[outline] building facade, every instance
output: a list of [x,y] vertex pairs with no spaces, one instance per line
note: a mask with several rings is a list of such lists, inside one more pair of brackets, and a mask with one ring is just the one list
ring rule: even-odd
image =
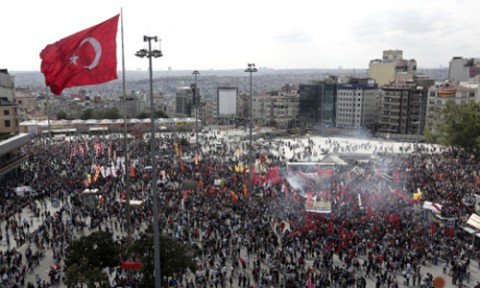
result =
[[377,99],[380,92],[377,84],[373,82],[369,83],[366,81],[360,84],[357,80],[352,83],[347,83],[337,84],[336,126],[343,128],[364,128],[373,129],[376,123],[377,103]]
[[408,134],[423,135],[423,130],[425,125],[426,105],[426,97],[428,90],[429,83],[425,83],[426,86],[419,86],[419,84],[413,81],[405,83],[392,83],[382,87],[383,102],[379,122],[378,132],[397,134]]
[[14,85],[14,77],[9,74],[7,69],[0,69],[0,99],[12,102],[13,103],[15,99],[14,100],[15,95],[14,90],[15,92]]
[[192,89],[189,87],[178,87],[176,90],[175,100],[176,116],[177,117],[194,117],[194,112],[195,112],[194,108],[193,93]]
[[431,86],[428,91],[427,112],[426,116],[427,126],[433,133],[437,130],[439,125],[442,121],[442,112],[448,101],[452,101],[460,105],[473,101],[477,102],[480,101],[480,88],[478,82],[471,81],[469,82],[462,82],[458,85],[448,84],[450,83],[444,83]]
[[330,127],[335,126],[336,110],[336,78],[330,78],[320,81],[314,81],[309,84],[299,84],[299,119],[301,123],[300,125],[314,125],[318,124]]
[[16,105],[13,103],[9,101],[3,100],[0,99],[0,133],[11,133],[16,134],[18,131],[18,121]]
[[472,78],[480,74],[480,58],[473,58],[453,57],[449,64],[449,75],[448,77],[450,82],[456,84],[467,81]]
[[380,86],[386,85],[393,81],[400,80],[405,80],[412,79],[416,73],[417,67],[417,62],[413,59],[407,60],[403,58],[403,50],[384,50],[382,59],[375,59],[370,61],[369,66],[369,78],[374,79],[376,83]]

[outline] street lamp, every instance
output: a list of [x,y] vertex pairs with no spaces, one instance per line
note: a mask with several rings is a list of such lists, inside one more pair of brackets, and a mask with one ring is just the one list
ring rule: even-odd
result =
[[148,57],[149,61],[149,74],[150,96],[151,122],[150,155],[152,163],[151,189],[153,200],[154,236],[154,247],[155,287],[161,287],[160,260],[159,228],[158,211],[157,174],[157,164],[155,150],[155,113],[153,97],[153,86],[152,63],[152,58],[163,57],[161,50],[152,50],[151,41],[158,42],[158,36],[144,36],[144,42],[148,42],[148,50],[142,49],[136,52],[134,55],[141,58]]
[[249,127],[249,140],[250,144],[249,151],[249,165],[250,183],[249,183],[251,193],[252,193],[253,185],[253,168],[252,164],[253,160],[252,157],[253,157],[252,152],[253,148],[252,141],[253,116],[252,109],[253,102],[252,87],[252,73],[256,72],[258,71],[254,63],[248,63],[248,68],[244,70],[250,73],[250,95],[249,112],[250,116]]
[[198,148],[198,108],[197,89],[197,75],[200,74],[198,70],[194,70],[192,73],[194,76],[194,85],[193,96],[195,104],[195,137],[196,135],[195,150],[199,149]]

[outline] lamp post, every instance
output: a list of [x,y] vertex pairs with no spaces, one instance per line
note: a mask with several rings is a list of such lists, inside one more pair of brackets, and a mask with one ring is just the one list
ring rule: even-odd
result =
[[198,70],[194,70],[192,73],[194,76],[194,85],[193,96],[195,103],[195,134],[196,138],[195,147],[195,151],[197,151],[198,147],[198,108],[197,89],[197,75],[200,74]]
[[135,55],[141,58],[148,57],[149,61],[149,74],[150,96],[151,122],[150,155],[152,163],[151,192],[152,192],[153,202],[154,238],[154,265],[155,287],[161,287],[160,260],[159,228],[158,211],[157,174],[157,164],[155,150],[155,113],[153,97],[153,86],[152,63],[152,58],[163,57],[161,50],[152,50],[151,41],[158,42],[158,36],[144,36],[144,42],[148,42],[148,50],[144,49],[137,51]]
[[253,161],[252,156],[253,158],[252,152],[253,148],[252,141],[253,117],[252,108],[253,104],[252,85],[252,75],[253,73],[258,71],[254,63],[248,63],[248,68],[244,71],[250,73],[250,90],[249,117],[250,117],[249,124],[249,169],[250,179],[249,187],[252,194],[253,184],[253,168]]

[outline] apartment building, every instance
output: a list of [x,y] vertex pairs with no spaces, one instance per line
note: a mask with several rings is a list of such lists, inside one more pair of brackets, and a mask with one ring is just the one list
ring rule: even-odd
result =
[[438,129],[438,125],[441,123],[442,117],[442,111],[448,101],[453,101],[457,104],[465,104],[471,101],[480,102],[480,89],[477,76],[477,79],[472,79],[467,82],[461,82],[457,85],[448,83],[438,83],[432,86],[428,90],[428,95],[426,119],[428,129],[434,132]]
[[426,97],[428,90],[428,82],[422,83],[427,86],[421,86],[414,81],[409,81],[404,83],[393,83],[385,85],[382,88],[383,102],[381,112],[381,116],[379,117],[378,130],[380,132],[398,134],[410,134],[423,135],[423,130],[425,125],[426,103]]
[[449,74],[448,78],[451,83],[456,84],[467,81],[472,78],[480,74],[480,58],[473,58],[453,57],[449,64]]
[[403,58],[403,50],[384,50],[382,59],[375,59],[370,61],[369,66],[369,78],[374,79],[376,83],[380,86],[386,85],[393,81],[405,81],[414,78],[417,68],[417,62],[413,59],[408,60]]
[[259,126],[268,126],[286,129],[298,126],[299,100],[299,96],[297,92],[272,91],[261,95],[257,95],[253,96],[253,105],[252,110],[254,123]]
[[376,118],[377,110],[377,102],[378,96],[382,91],[378,89],[378,85],[374,81],[366,79],[353,79],[346,83],[341,83],[337,84],[336,126],[343,128],[364,128],[373,129],[377,120]]

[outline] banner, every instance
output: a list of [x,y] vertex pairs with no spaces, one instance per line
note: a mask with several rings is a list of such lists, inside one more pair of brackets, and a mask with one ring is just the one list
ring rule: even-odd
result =
[[309,212],[320,213],[331,213],[331,206],[330,193],[325,191],[326,192],[307,192],[307,198],[305,201],[305,211]]

